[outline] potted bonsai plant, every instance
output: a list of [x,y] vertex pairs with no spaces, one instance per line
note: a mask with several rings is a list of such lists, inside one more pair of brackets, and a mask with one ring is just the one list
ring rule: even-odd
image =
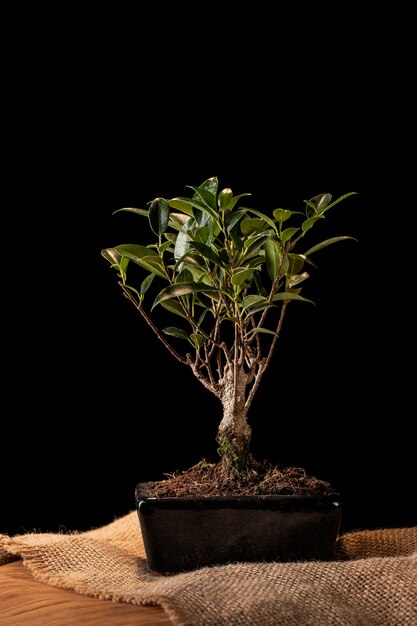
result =
[[[213,177],[196,186],[190,186],[188,196],[167,199],[159,197],[149,202],[147,209],[123,208],[118,210],[132,212],[148,221],[152,237],[148,242],[120,245],[102,250],[102,254],[116,271],[123,294],[137,310],[145,323],[175,359],[187,367],[202,385],[219,399],[221,406],[217,436],[218,461],[210,463],[203,459],[187,471],[173,473],[163,480],[137,484],[136,501],[149,567],[157,571],[170,572],[230,561],[332,559],[340,522],[340,497],[329,483],[307,475],[302,468],[281,468],[251,454],[251,429],[248,419],[249,410],[276,348],[288,308],[312,301],[301,296],[302,287],[314,265],[312,258],[325,247],[352,237],[346,235],[333,237],[308,246],[303,245],[328,211],[353,194],[347,193],[334,200],[326,192],[304,201],[303,210],[275,209],[270,215],[242,205],[248,193],[235,195],[230,188],[219,189],[218,179]],[[156,307],[164,307],[173,324],[160,329],[154,318]]]

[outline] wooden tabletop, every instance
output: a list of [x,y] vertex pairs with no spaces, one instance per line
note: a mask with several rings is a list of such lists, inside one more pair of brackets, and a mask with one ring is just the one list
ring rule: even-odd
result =
[[169,626],[173,624],[167,617],[163,609],[156,607],[145,607],[97,599],[79,594],[75,592],[60,589],[35,581],[30,573],[23,565],[20,560],[0,567],[0,626],[50,626],[59,624],[63,626]]

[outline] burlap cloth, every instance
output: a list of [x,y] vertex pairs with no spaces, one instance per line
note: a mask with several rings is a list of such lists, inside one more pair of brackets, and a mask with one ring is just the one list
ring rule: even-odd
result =
[[0,535],[0,565],[20,557],[37,581],[101,598],[141,605],[161,605],[174,625],[229,626],[322,626],[327,625],[348,626],[417,626],[417,527],[353,532],[344,535],[338,540],[337,560],[332,562],[242,563],[211,567],[170,576],[153,573],[147,568],[137,515],[134,511],[104,527],[81,533],[53,534],[27,534],[11,537]]

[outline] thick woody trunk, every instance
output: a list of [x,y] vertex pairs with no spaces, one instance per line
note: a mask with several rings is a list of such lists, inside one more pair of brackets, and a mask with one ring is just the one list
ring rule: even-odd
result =
[[228,468],[244,469],[247,466],[250,459],[250,444],[252,432],[247,420],[247,410],[245,406],[246,396],[246,387],[248,383],[248,377],[243,368],[233,365],[225,368],[224,377],[222,381],[222,390],[221,399],[223,407],[223,417],[218,429],[217,440],[219,447],[219,452],[223,461],[225,461]]

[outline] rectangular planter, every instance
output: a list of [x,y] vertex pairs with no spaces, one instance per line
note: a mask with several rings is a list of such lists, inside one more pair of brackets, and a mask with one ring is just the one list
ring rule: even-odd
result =
[[148,566],[154,571],[169,573],[191,570],[204,566],[234,562],[324,560],[332,560],[339,530],[341,513],[339,496],[310,496],[282,495],[278,496],[172,497],[155,498],[146,496],[146,483],[140,483],[136,490],[136,505],[147,557]]

